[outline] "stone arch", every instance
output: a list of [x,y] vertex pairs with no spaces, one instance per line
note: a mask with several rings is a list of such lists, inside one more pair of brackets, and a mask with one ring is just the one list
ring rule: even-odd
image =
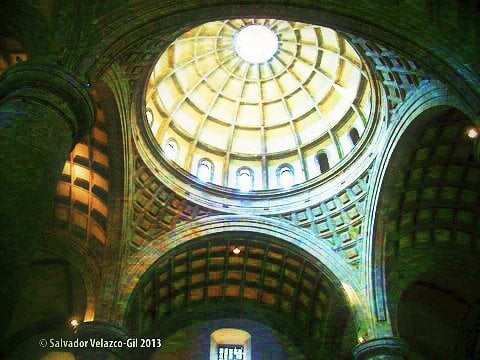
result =
[[100,273],[99,264],[89,255],[87,250],[79,246],[72,236],[49,233],[43,239],[43,244],[48,251],[58,257],[63,259],[76,269],[82,278],[85,289],[85,311],[81,314],[73,314],[78,316],[81,321],[92,321],[95,316],[96,309],[98,305],[98,298],[99,294],[98,290],[100,286]]
[[35,356],[44,355],[53,350],[48,347],[43,349],[38,347],[39,339],[50,338],[70,338],[73,334],[73,328],[69,326],[69,320],[75,318],[82,322],[90,306],[92,291],[91,280],[81,260],[72,262],[68,260],[69,255],[77,251],[71,251],[68,255],[40,247],[35,253],[30,266],[30,271],[25,281],[10,324],[6,342],[8,346],[3,354],[7,358],[31,358]]
[[[402,290],[386,289],[387,278],[393,276],[392,264],[397,261],[399,250],[408,249],[408,235],[400,240],[397,235],[401,229],[408,227],[407,215],[416,218],[412,236],[430,237],[426,241],[436,242],[453,240],[456,248],[460,246],[456,242],[457,236],[441,229],[435,229],[437,218],[434,208],[442,206],[440,177],[435,174],[440,166],[448,184],[460,188],[460,179],[454,180],[454,170],[458,164],[466,176],[471,173],[468,163],[470,155],[464,153],[473,150],[473,144],[467,142],[462,130],[471,121],[465,113],[472,116],[460,101],[450,94],[447,89],[433,86],[410,97],[401,107],[393,118],[396,123],[392,128],[391,142],[385,145],[384,156],[375,169],[372,189],[376,189],[369,200],[369,211],[373,215],[367,226],[372,238],[365,243],[368,253],[366,261],[372,262],[372,272],[367,278],[371,285],[367,287],[372,306],[377,319],[385,324],[392,322],[392,330],[396,332],[396,309]],[[436,205],[419,205],[425,200],[418,198],[418,205],[412,205],[412,213],[403,207],[409,196],[427,196],[430,189],[436,194],[434,200]],[[432,145],[424,138],[435,132],[440,140],[432,140]],[[416,177],[415,166],[422,170],[422,177]],[[434,216],[430,221],[422,221],[421,216]],[[409,193],[409,187],[419,189]],[[421,154],[425,154],[425,159],[420,159]],[[411,246],[422,246],[419,242]],[[422,222],[426,228],[422,230]],[[438,177],[438,184],[434,183]]]
[[[480,299],[480,287],[477,280],[480,275],[479,270],[479,263],[475,256],[464,256],[459,259],[458,254],[447,253],[440,251],[433,251],[429,249],[412,251],[395,265],[395,273],[390,278],[395,287],[389,290],[389,298],[396,306],[393,308],[396,334],[407,340],[410,346],[411,356],[420,359],[430,359],[433,355],[436,359],[469,358],[474,355],[478,356],[478,340],[480,336],[477,325],[480,321],[479,307]],[[415,266],[415,274],[407,275],[400,269]]]
[[[130,141],[126,124],[120,120],[124,115],[123,100],[126,97],[115,73],[110,72],[95,83],[92,91],[95,95],[97,116],[97,120],[90,136],[94,139],[90,143],[90,148],[100,143],[98,150],[102,150],[103,156],[98,158],[105,160],[105,165],[98,164],[99,160],[92,158],[92,174],[98,179],[103,178],[106,185],[104,191],[93,193],[92,197],[97,194],[97,200],[102,199],[108,220],[103,225],[104,241],[89,241],[92,247],[85,252],[89,255],[95,254],[94,258],[90,257],[90,261],[97,264],[95,276],[100,277],[101,271],[105,274],[102,279],[98,279],[96,286],[96,302],[94,312],[95,319],[108,319],[112,305],[111,298],[119,281],[116,275],[122,265],[110,254],[118,254],[121,248],[125,245],[124,240],[127,227],[125,223],[129,217],[131,209],[122,199],[110,194],[121,194],[127,191],[129,186],[132,163],[128,160],[131,155]],[[108,141],[104,144],[95,139],[97,133]]]
[[[175,238],[169,237],[170,246],[166,247],[162,256],[153,256],[151,265],[127,282],[134,287],[129,296],[124,318],[131,332],[139,336],[169,336],[168,330],[188,325],[193,321],[205,321],[211,318],[222,318],[234,313],[239,317],[259,321],[289,334],[312,359],[314,353],[326,355],[330,351],[336,351],[333,345],[346,330],[352,347],[356,341],[356,332],[353,328],[353,321],[359,327],[363,326],[364,319],[359,320],[360,310],[347,294],[350,286],[347,278],[339,279],[343,266],[330,249],[330,258],[336,268],[336,277],[319,258],[319,251],[308,250],[310,239],[304,238],[298,229],[294,240],[291,227],[259,218],[249,218],[234,216],[221,216],[208,220],[201,226],[177,231]],[[150,262],[144,258],[138,262],[145,266]],[[235,247],[241,249],[240,255],[232,251]],[[307,333],[294,330],[303,327]],[[323,349],[315,350],[314,342]]]
[[248,232],[268,236],[285,242],[304,251],[316,259],[316,264],[330,281],[338,287],[350,306],[359,331],[363,331],[368,321],[368,316],[363,308],[358,289],[358,280],[350,267],[342,257],[331,249],[329,245],[319,240],[309,232],[279,220],[260,217],[250,217],[235,215],[219,215],[200,220],[181,226],[159,238],[130,258],[125,272],[126,276],[122,279],[120,299],[116,315],[119,320],[123,319],[131,293],[138,283],[141,277],[158,259],[169,251],[177,247],[188,243],[202,236],[230,232]]

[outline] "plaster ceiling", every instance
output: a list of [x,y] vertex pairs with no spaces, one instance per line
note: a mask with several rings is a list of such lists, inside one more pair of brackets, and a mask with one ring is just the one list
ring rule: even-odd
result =
[[[160,57],[152,72],[146,95],[147,113],[146,119],[165,156],[203,181],[247,191],[290,187],[326,172],[345,157],[354,147],[366,127],[371,112],[371,89],[363,61],[349,42],[340,34],[330,28],[302,23],[270,19],[236,19],[206,23],[192,29],[174,41]],[[261,36],[254,34],[250,49],[242,41],[242,33],[256,27],[267,32],[267,41],[255,50],[255,43]],[[261,59],[247,57],[262,54],[261,48],[278,45],[276,52]],[[318,155],[320,151],[326,154],[328,164],[322,168]],[[248,170],[247,186],[241,181],[242,169]],[[201,168],[206,162],[208,169]]]

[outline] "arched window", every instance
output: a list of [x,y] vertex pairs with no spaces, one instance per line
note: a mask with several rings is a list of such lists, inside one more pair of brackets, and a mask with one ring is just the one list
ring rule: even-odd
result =
[[215,331],[211,334],[210,341],[210,360],[251,360],[251,336],[247,331],[233,328],[223,328]]
[[166,142],[164,150],[165,154],[165,155],[167,159],[175,161],[177,157],[178,153],[178,145],[176,141],[172,138],[171,138]]
[[358,131],[356,128],[352,128],[349,132],[349,135],[351,140],[354,146],[355,145],[358,143],[358,142],[360,138]]
[[236,178],[237,182],[237,188],[243,191],[252,191],[254,182],[253,184],[254,179],[253,172],[250,168],[246,167],[242,167],[237,170]]
[[145,114],[148,125],[151,127],[153,123],[154,119],[153,113],[151,109],[150,108],[146,108]]
[[294,183],[295,178],[294,177],[294,171],[292,166],[288,164],[281,164],[277,169],[277,179],[278,185],[282,188],[286,188],[284,189],[291,187]]
[[197,173],[197,177],[204,182],[209,182],[213,181],[213,165],[211,161],[207,159],[201,159],[198,164]]
[[318,164],[320,168],[320,172],[323,173],[327,172],[330,168],[330,166],[328,156],[326,152],[324,151],[319,151],[316,156]]

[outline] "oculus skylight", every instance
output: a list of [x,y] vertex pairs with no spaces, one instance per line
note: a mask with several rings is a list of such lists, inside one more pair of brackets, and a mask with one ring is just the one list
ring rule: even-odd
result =
[[278,39],[276,34],[269,27],[262,25],[254,25],[256,24],[243,27],[234,35],[234,48],[239,57],[248,62],[254,64],[263,63],[271,59],[278,49]]

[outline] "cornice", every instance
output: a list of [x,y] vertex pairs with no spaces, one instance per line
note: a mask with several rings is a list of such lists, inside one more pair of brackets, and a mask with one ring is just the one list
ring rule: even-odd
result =
[[78,142],[81,138],[87,134],[94,122],[95,116],[95,110],[92,98],[89,92],[89,84],[81,81],[73,74],[59,66],[26,62],[24,63],[19,63],[11,67],[4,73],[0,77],[0,98],[3,101],[13,98],[22,99],[30,99],[47,104],[60,113],[69,124],[72,130],[72,136],[75,142]]

